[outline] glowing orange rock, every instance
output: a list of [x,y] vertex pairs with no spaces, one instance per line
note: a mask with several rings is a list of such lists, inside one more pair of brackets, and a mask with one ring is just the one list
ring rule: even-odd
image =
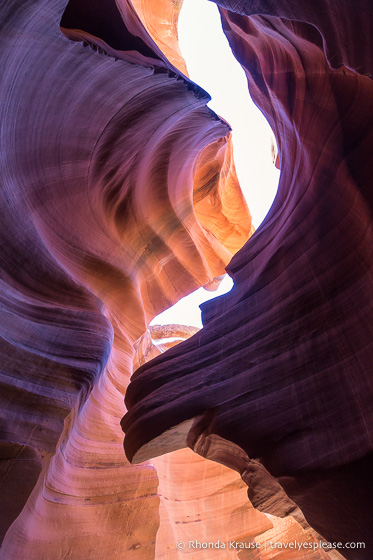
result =
[[[222,275],[236,245],[245,244],[252,226],[230,163],[230,128],[205,106],[209,96],[194,84],[176,73],[158,52],[152,52],[144,29],[143,38],[133,36],[113,3],[90,2],[86,26],[87,4],[72,2],[62,19],[64,35],[59,28],[65,2],[12,0],[1,6],[2,136],[1,168],[3,185],[1,194],[2,254],[3,258],[1,340],[1,416],[5,473],[3,485],[14,488],[21,479],[14,509],[3,503],[1,559],[51,560],[101,558],[153,558],[159,519],[158,477],[153,465],[131,466],[124,456],[120,420],[125,412],[123,397],[132,372],[134,346],[154,316],[186,294]],[[243,211],[234,223],[226,222],[227,247],[214,236],[213,209],[211,231],[206,220],[200,225],[193,210],[193,189],[203,190],[203,178],[196,180],[201,152],[212,143],[211,157],[229,169]],[[225,199],[215,211],[229,213]],[[213,190],[220,189],[218,177]],[[28,493],[38,478],[30,498]]]
[[[373,356],[372,330],[373,312],[371,290],[373,281],[372,236],[372,175],[369,155],[373,141],[373,96],[371,40],[373,21],[372,7],[365,0],[355,4],[345,0],[337,8],[329,0],[321,0],[311,7],[305,1],[247,2],[220,0],[219,4],[236,12],[221,9],[223,27],[234,52],[247,74],[252,96],[266,116],[276,136],[281,166],[278,194],[263,224],[248,243],[234,256],[227,269],[236,283],[231,293],[203,305],[204,328],[186,342],[138,369],[125,395],[129,411],[123,421],[126,453],[133,462],[188,445],[198,453],[231,466],[238,448],[245,456],[259,460],[300,508],[311,526],[328,540],[342,543],[345,558],[370,560],[373,548],[371,510],[373,491],[370,481],[373,464],[372,436],[373,388],[370,371]],[[264,492],[259,483],[253,491]]]

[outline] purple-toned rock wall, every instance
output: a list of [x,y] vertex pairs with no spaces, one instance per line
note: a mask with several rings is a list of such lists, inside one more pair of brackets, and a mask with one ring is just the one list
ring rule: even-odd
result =
[[[277,139],[281,169],[280,189],[268,217],[252,238],[251,219],[236,178],[229,125],[206,107],[209,95],[186,77],[176,40],[178,2],[159,0],[159,23],[152,1],[7,0],[0,6],[0,112],[1,224],[0,419],[1,560],[139,560],[178,560],[190,551],[177,551],[175,542],[198,538],[235,539],[258,545],[266,540],[316,542],[316,531],[329,541],[365,541],[366,549],[341,549],[346,559],[372,559],[372,357],[372,184],[371,153],[373,137],[372,9],[368,1],[307,2],[220,2],[223,27],[234,52],[246,72],[251,94],[270,122]],[[152,341],[148,326],[153,317],[199,286],[214,285],[227,267],[236,284],[232,292],[203,306],[204,329],[160,356],[156,355],[173,344]],[[278,560],[323,560],[341,558],[337,553],[305,549],[276,551]],[[271,551],[259,547],[249,551],[231,550],[229,560],[272,560]],[[220,551],[196,551],[196,560],[222,560]],[[177,326],[177,342],[191,334]]]
[[281,176],[277,197],[264,223],[232,260],[227,269],[236,283],[232,292],[203,305],[204,329],[187,341],[137,370],[125,396],[129,412],[123,422],[126,454],[136,462],[171,444],[189,446],[203,455],[233,466],[250,482],[247,472],[248,459],[234,462],[238,448],[264,465],[302,510],[309,523],[329,541],[366,541],[366,550],[342,550],[346,558],[370,558],[372,554],[372,449],[373,389],[371,366],[373,362],[372,169],[370,154],[373,142],[372,21],[372,8],[365,2],[343,2],[336,8],[333,2],[318,2],[316,6],[300,2],[220,2],[223,27],[233,51],[246,72],[252,97],[266,116],[276,135],[281,165]]
[[[131,374],[135,340],[142,336],[150,320],[184,295],[222,275],[234,252],[243,245],[251,233],[251,220],[234,171],[229,126],[205,106],[210,96],[170,65],[142,26],[142,37],[133,35],[115,4],[72,2],[57,0],[12,0],[1,4],[0,56],[1,60],[1,228],[2,234],[0,398],[1,533],[4,539],[0,554],[1,559],[58,560],[65,558],[153,558],[159,521],[158,477],[153,465],[130,466],[124,455],[120,420],[125,412],[124,395]],[[192,207],[194,195],[202,205],[210,200],[212,213],[208,219]]]

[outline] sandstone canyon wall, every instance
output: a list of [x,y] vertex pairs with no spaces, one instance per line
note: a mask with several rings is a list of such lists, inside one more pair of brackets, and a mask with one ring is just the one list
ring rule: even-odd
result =
[[346,558],[371,558],[373,528],[372,503],[372,384],[370,366],[373,357],[372,334],[372,172],[369,151],[373,143],[372,8],[367,2],[341,2],[337,10],[332,2],[323,1],[310,5],[300,2],[236,2],[220,2],[223,27],[233,50],[247,74],[251,94],[271,124],[278,142],[281,171],[278,195],[262,227],[227,266],[236,284],[231,293],[203,305],[204,328],[184,344],[138,369],[125,397],[129,412],[123,422],[127,455],[135,462],[167,448],[169,442],[179,446],[182,440],[198,453],[236,468],[250,487],[249,494],[264,493],[265,481],[261,483],[249,459],[259,460],[301,508],[309,524],[330,541],[365,541],[366,550],[342,550]]
[[230,145],[230,127],[207,108],[208,94],[174,70],[143,29],[143,38],[131,34],[114,3],[70,3],[62,1],[18,1],[1,4],[1,102],[2,235],[1,444],[2,484],[1,526],[3,539],[0,557],[8,559],[153,558],[159,519],[158,477],[153,465],[130,466],[124,455],[120,420],[125,412],[123,398],[132,370],[135,342],[143,334],[150,319],[189,292],[222,275],[234,252],[245,243],[251,232],[251,220],[236,178]]
[[[307,6],[265,2],[227,5],[221,9],[224,28],[237,57],[247,72],[251,91],[276,133],[282,170],[279,195],[264,225],[245,246],[253,227],[235,175],[229,125],[207,108],[208,95],[187,78],[176,40],[177,3],[161,1],[157,12],[150,1],[8,0],[1,5],[1,225],[2,229],[1,416],[1,560],[63,560],[182,558],[189,552],[175,549],[177,540],[220,537],[259,542],[270,535],[278,540],[314,541],[316,528],[327,539],[367,541],[366,551],[342,551],[345,558],[371,558],[371,505],[369,425],[372,410],[369,375],[371,357],[371,203],[369,151],[372,140],[371,33],[371,10],[367,4],[343,2],[337,14],[326,1],[311,19]],[[204,328],[198,334],[175,329],[177,341],[194,336],[157,358],[171,344],[153,343],[147,326],[154,316],[197,287],[213,284],[228,264],[236,286],[230,294],[204,306]],[[260,550],[230,551],[226,558],[320,560],[338,555],[304,549],[301,555]],[[139,366],[125,398],[129,411],[124,420],[126,456],[152,460],[132,465],[124,456],[120,420],[126,413],[123,400],[132,372]],[[220,551],[198,551],[194,558],[223,558]]]

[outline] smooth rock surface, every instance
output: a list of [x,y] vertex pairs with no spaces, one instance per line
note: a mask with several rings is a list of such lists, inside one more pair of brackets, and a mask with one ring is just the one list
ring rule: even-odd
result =
[[[0,434],[2,560],[116,560],[191,557],[190,550],[178,551],[176,541],[233,539],[262,545],[252,550],[230,550],[228,558],[243,560],[322,560],[339,557],[335,552],[265,548],[265,541],[315,543],[318,529],[327,540],[366,541],[366,550],[343,549],[345,558],[372,560],[371,422],[372,418],[372,228],[371,150],[372,142],[372,9],[367,0],[315,3],[262,0],[221,4],[223,25],[235,54],[247,72],[250,90],[276,134],[282,173],[277,200],[261,229],[244,245],[254,230],[235,175],[229,125],[206,108],[208,94],[180,73],[185,70],[176,42],[177,2],[159,1],[158,12],[149,0],[71,0],[66,10],[67,0],[8,0],[1,5],[1,188],[0,221],[2,227]],[[147,329],[150,319],[199,286],[214,287],[237,250],[228,268],[236,283],[232,292],[204,306],[204,329],[197,333],[181,327],[171,328],[172,342],[161,342],[168,331]],[[125,448],[130,459],[139,454],[153,461],[130,465],[124,454],[120,420],[126,412],[123,400],[133,369],[139,366],[127,395]],[[221,552],[201,550],[194,557],[222,560]],[[163,456],[165,450],[191,446]]]
[[[33,560],[154,558],[159,518],[158,476],[153,465],[130,466],[124,455],[120,419],[125,414],[124,393],[132,372],[134,346],[152,318],[190,292],[222,275],[235,250],[243,245],[251,233],[251,218],[238,185],[232,160],[229,126],[206,107],[209,95],[177,72],[161,53],[143,27],[136,37],[114,2],[71,2],[65,14],[66,0],[10,0],[1,5],[1,156],[2,299],[1,314],[1,465],[3,469],[1,531],[5,536],[0,553],[1,560]],[[198,198],[200,222],[193,208],[193,195]],[[210,201],[210,216],[205,216],[204,198]]]
[[370,153],[373,142],[372,24],[373,12],[370,2],[341,2],[338,6],[326,0],[311,5],[304,2],[220,2],[223,26],[235,55],[246,71],[252,96],[266,116],[276,136],[282,173],[277,197],[263,225],[229,264],[228,271],[236,283],[231,293],[203,305],[204,328],[186,342],[138,369],[125,396],[129,412],[123,420],[126,455],[133,460],[142,448],[163,438],[163,445],[177,426],[189,421],[190,431],[172,445],[189,445],[193,450],[229,465],[237,448],[263,465],[301,509],[309,523],[329,541],[365,542],[365,549],[343,548],[345,558],[369,560],[373,555],[372,482],[372,454],[373,386],[370,368],[373,361],[372,170]]
[[[157,533],[155,558],[170,559],[189,557],[202,560],[206,558],[241,560],[257,558],[264,560],[275,558],[279,560],[337,560],[342,558],[339,554],[319,548],[320,537],[309,527],[302,513],[260,463],[248,459],[239,448],[233,450],[229,441],[213,441],[217,436],[211,436],[209,441],[204,439],[194,446],[195,454],[189,449],[182,449],[152,459],[152,463],[156,468],[159,479],[160,515],[160,526]],[[135,368],[193,335],[197,329],[180,325],[151,326],[138,342],[134,364]],[[227,467],[219,463],[224,445],[229,453]],[[186,547],[179,551],[176,543],[181,543]],[[268,512],[264,515],[260,510]]]

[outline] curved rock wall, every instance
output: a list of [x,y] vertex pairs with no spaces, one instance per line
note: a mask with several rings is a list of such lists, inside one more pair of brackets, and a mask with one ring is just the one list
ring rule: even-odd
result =
[[[366,550],[343,549],[345,558],[371,560],[371,401],[372,322],[371,311],[372,257],[370,148],[372,141],[372,11],[367,0],[332,2],[321,0],[311,9],[303,2],[221,2],[223,26],[235,53],[248,75],[250,90],[275,131],[282,171],[278,197],[263,226],[228,265],[236,284],[232,292],[204,306],[204,329],[147,365],[143,363],[163,348],[143,345],[140,338],[155,315],[198,286],[212,285],[252,232],[250,216],[236,181],[228,125],[205,107],[208,95],[181,74],[183,61],[178,58],[175,27],[177,5],[161,2],[162,29],[149,2],[78,1],[46,0],[10,0],[1,6],[1,203],[2,244],[1,392],[2,544],[1,560],[29,560],[160,558],[175,559],[188,553],[174,549],[176,540],[222,538],[312,542],[316,537],[304,518],[328,540],[365,541]],[[232,551],[231,558],[322,560],[337,553],[260,550]],[[128,457],[139,461],[177,448],[177,452],[133,466],[124,458],[120,420],[126,411],[123,402],[134,360],[140,366],[128,390],[125,445]],[[198,558],[221,558],[220,553],[201,551]]]
[[[131,21],[123,20],[116,6],[92,1],[87,22],[85,3],[72,2],[65,14],[66,2],[59,0],[12,0],[1,5],[1,156],[2,293],[1,322],[1,409],[2,532],[5,536],[0,555],[3,560],[42,560],[124,558],[153,558],[159,519],[158,477],[152,465],[131,466],[124,457],[120,419],[126,411],[122,399],[132,371],[135,341],[143,334],[150,319],[184,295],[222,275],[235,250],[244,244],[251,232],[251,219],[238,185],[231,159],[230,128],[205,106],[209,95],[172,69],[143,28],[140,36],[131,35]],[[211,201],[210,219],[204,213],[204,198]],[[193,210],[193,196],[197,196],[200,210]],[[230,195],[223,191],[229,182]]]
[[[160,515],[160,526],[157,532],[155,558],[173,560],[191,555],[194,560],[214,559],[249,560],[255,558],[262,560],[291,560],[337,560],[343,558],[334,551],[318,549],[319,536],[310,528],[301,512],[280,487],[258,462],[248,460],[240,450],[232,451],[229,442],[218,441],[218,446],[212,444],[211,437],[209,442],[204,441],[201,446],[195,446],[195,454],[189,449],[183,449],[152,459],[152,463],[156,468],[159,479]],[[199,329],[177,325],[151,326],[138,342],[134,366],[136,368],[196,333]],[[221,452],[220,443],[228,445],[229,459],[226,467],[219,463]],[[241,462],[245,462],[245,471],[242,477],[236,472]],[[289,549],[288,543],[303,543],[305,548]],[[200,543],[215,544],[213,548],[203,549]],[[259,509],[264,509],[271,514],[260,513]],[[178,550],[178,543],[185,547]],[[247,494],[247,486],[249,486],[249,500]]]
[[181,71],[184,75],[188,75],[186,65],[179,48],[177,26],[179,13],[184,0],[165,0],[154,2],[151,0],[132,0],[131,4],[135,12],[150,35],[163,54],[165,55],[168,61]]
[[[369,154],[373,141],[373,85],[371,80],[372,54],[371,44],[373,13],[369,3],[344,1],[337,6],[326,0],[311,6],[303,2],[220,2],[224,29],[234,52],[246,72],[252,96],[267,117],[275,133],[279,149],[281,176],[277,198],[263,225],[227,267],[236,284],[231,293],[203,305],[204,328],[185,343],[137,370],[125,396],[129,412],[123,422],[126,454],[133,462],[186,444],[199,453],[237,469],[247,481],[260,506],[265,489],[263,481],[250,475],[248,456],[264,465],[302,510],[309,523],[329,541],[365,541],[365,549],[342,549],[345,558],[371,559],[372,543],[372,407],[373,387],[370,370],[373,357],[372,330],[372,174]],[[242,456],[239,462],[231,461],[237,453]]]

